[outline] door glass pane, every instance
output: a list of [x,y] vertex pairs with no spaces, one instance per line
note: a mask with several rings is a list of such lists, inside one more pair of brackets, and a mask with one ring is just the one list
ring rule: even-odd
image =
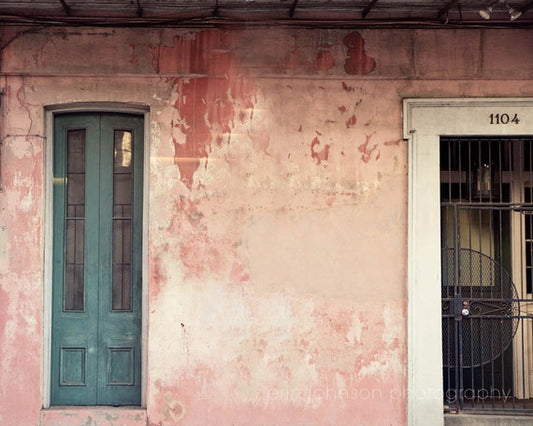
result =
[[66,234],[65,257],[64,307],[65,311],[78,311],[84,309],[84,236],[85,214],[85,130],[72,130],[68,132],[67,141],[67,200],[65,224]]
[[132,131],[116,130],[114,134],[114,155],[113,178],[113,235],[112,310],[131,310],[131,234],[132,220],[131,207],[133,186],[132,163]]

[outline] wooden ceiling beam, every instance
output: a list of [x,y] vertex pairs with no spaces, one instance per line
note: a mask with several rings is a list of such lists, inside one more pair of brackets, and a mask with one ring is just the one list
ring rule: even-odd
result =
[[366,18],[366,17],[375,6],[379,0],[370,0],[368,4],[364,9],[362,13],[362,17],[363,19]]
[[533,7],[533,1],[530,1],[521,7],[515,7],[515,9],[517,9],[521,11],[523,13],[527,11]]
[[443,8],[439,10],[438,15],[438,20],[443,21],[447,20],[448,14],[450,9],[460,4],[460,0],[450,0]]
[[60,3],[67,16],[70,16],[71,12],[70,7],[66,4],[65,0],[59,0]]
[[292,18],[294,16],[296,8],[297,8],[298,2],[300,0],[293,0],[293,2],[290,9],[289,16]]

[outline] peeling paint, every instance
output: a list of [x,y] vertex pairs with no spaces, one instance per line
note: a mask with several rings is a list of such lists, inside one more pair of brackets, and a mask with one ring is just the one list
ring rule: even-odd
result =
[[[362,154],[361,158],[363,162],[367,163],[370,161],[372,154],[376,149],[378,145],[379,144],[375,144],[371,147],[369,146],[372,135],[366,135],[365,137],[365,141],[364,143],[359,145],[359,150]],[[379,159],[379,151],[377,157],[376,155],[376,160]]]
[[300,64],[300,54],[298,44],[298,39],[296,35],[292,35],[292,41],[293,47],[288,50],[285,57],[285,69],[290,70],[294,70],[299,68]]
[[174,105],[180,117],[176,122],[172,121],[171,126],[180,130],[181,136],[173,135],[172,140],[174,147],[174,162],[180,170],[182,182],[190,189],[192,188],[194,175],[202,159],[208,159],[211,148],[211,142],[214,140],[220,145],[224,139],[230,141],[236,114],[242,123],[247,119],[252,120],[255,95],[255,84],[243,74],[234,56],[228,49],[228,32],[205,30],[188,37],[175,37],[173,45],[154,49],[154,68],[163,73],[183,70],[196,74],[208,74],[208,77],[195,77],[188,79],[178,79],[174,82],[178,98]]
[[319,145],[321,145],[321,141],[316,136],[311,143],[311,156],[312,158],[317,160],[317,164],[319,165],[323,161],[327,161],[329,156],[330,145],[329,144],[325,144],[322,149],[323,150],[317,151],[316,151],[315,147]]
[[329,70],[335,66],[335,60],[332,54],[329,50],[321,50],[317,53],[317,57],[314,66],[317,70],[324,71],[325,71]]
[[[149,250],[150,254],[149,259],[149,267],[151,287],[151,298],[155,300],[159,295],[161,288],[162,283],[166,282],[167,278],[163,271],[163,266],[161,260],[157,254],[155,248],[152,243]],[[163,252],[168,250],[168,245],[162,247]]]
[[[407,364],[406,266],[407,262],[407,151],[402,139],[401,102],[402,97],[533,96],[530,80],[533,61],[523,29],[505,35],[499,30],[483,31],[483,46],[480,31],[397,30],[371,30],[272,28],[214,29],[140,28],[93,29],[79,27],[41,28],[28,32],[26,27],[8,26],[3,34],[1,126],[0,259],[0,423],[10,425],[107,423],[160,425],[225,423],[238,424],[351,424],[356,414],[358,424],[406,424]],[[147,262],[146,280],[147,334],[146,409],[128,416],[123,408],[102,412],[100,407],[42,410],[43,340],[47,270],[43,269],[44,248],[50,245],[42,230],[48,219],[45,188],[47,171],[44,105],[100,103],[147,105],[150,110],[146,176]],[[519,60],[512,54],[515,43],[525,48]]]
[[250,277],[246,266],[242,264],[235,263],[232,268],[230,275],[230,277],[231,281],[236,282],[244,282],[249,281]]
[[138,63],[138,56],[136,53],[136,46],[134,43],[130,43],[129,45],[132,51],[129,61],[132,65],[137,65]]
[[352,115],[346,122],[346,128],[349,128],[353,126],[357,123],[357,120],[355,115]]
[[39,107],[39,105],[31,104],[26,98],[26,91],[34,92],[35,90],[31,84],[27,84],[23,78],[21,78],[21,84],[19,88],[16,93],[16,97],[20,106],[23,107],[27,114],[27,118],[29,122],[27,133],[28,135],[32,133],[33,121],[32,114],[30,110],[31,107]]
[[353,92],[355,91],[354,87],[347,85],[346,82],[343,81],[342,84],[342,88],[347,92]]
[[375,59],[366,55],[364,48],[364,41],[360,34],[356,31],[355,31],[345,36],[343,40],[343,44],[347,49],[347,57],[345,61],[344,68],[347,74],[354,75],[365,75],[370,73],[375,70],[376,64]]

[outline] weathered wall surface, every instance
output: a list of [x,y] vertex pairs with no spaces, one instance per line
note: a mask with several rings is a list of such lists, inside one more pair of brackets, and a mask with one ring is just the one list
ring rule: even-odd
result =
[[[2,34],[1,81],[0,271],[0,424],[37,425],[42,404],[44,295],[45,154],[44,105],[80,102],[124,102],[150,106],[148,196],[148,306],[147,415],[149,424],[403,424],[406,418],[406,288],[407,147],[401,137],[401,100],[405,97],[533,96],[533,57],[531,32],[504,30],[305,30],[285,29],[215,30],[54,28],[50,29],[7,27]],[[61,413],[43,415],[52,424],[61,423]]]

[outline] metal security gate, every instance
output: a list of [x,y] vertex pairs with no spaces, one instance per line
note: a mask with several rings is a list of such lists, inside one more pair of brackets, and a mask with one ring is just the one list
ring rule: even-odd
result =
[[441,179],[442,315],[443,380],[446,411],[474,410],[484,412],[533,413],[533,303],[532,299],[533,249],[533,138],[442,137],[440,149]]

